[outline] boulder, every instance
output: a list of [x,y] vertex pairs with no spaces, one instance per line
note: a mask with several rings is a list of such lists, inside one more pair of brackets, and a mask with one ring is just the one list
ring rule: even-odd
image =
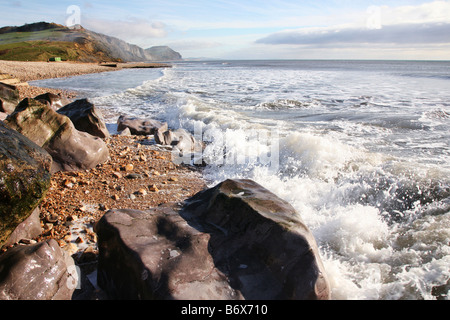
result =
[[40,202],[45,195],[50,185],[51,175],[52,158],[46,151],[24,136],[16,131],[9,128],[2,122],[0,122],[0,246],[2,246],[17,226],[27,219]]
[[198,141],[186,130],[181,128],[173,131],[171,130],[165,130],[163,127],[155,131],[155,143],[163,145],[168,145],[173,146],[174,150],[178,151],[182,153],[186,153],[201,152],[203,148],[202,143]]
[[296,211],[290,204],[251,180],[227,180],[215,187],[201,192],[189,199],[181,215],[194,227],[210,234],[209,250],[214,260],[216,267],[229,276],[230,284],[239,290],[246,299],[301,299],[329,299],[330,295],[328,280],[321,260],[315,239]]
[[99,249],[98,274],[99,284],[112,298],[121,299],[239,300],[310,299],[330,299],[329,285],[324,271],[315,240],[292,206],[251,180],[228,180],[215,187],[201,192],[186,202],[185,206],[181,208],[174,205],[166,205],[146,211],[126,210],[112,210],[106,213],[96,226]]
[[50,106],[55,111],[67,104],[68,104],[68,100],[64,99],[59,95],[51,93],[46,93],[36,96],[34,99],[46,104]]
[[79,131],[75,128],[71,120],[66,116],[57,113],[47,105],[43,104],[36,100],[27,98],[20,103],[15,110],[5,121],[7,125],[21,133],[27,137],[38,145],[43,147],[53,157],[53,163],[52,172],[63,171],[73,171],[90,169],[109,159],[109,151],[104,141],[87,133]]
[[102,112],[93,105],[88,99],[80,99],[82,100],[77,100],[59,109],[57,112],[70,118],[76,129],[80,131],[85,132],[98,137],[102,138],[106,138],[110,136],[109,132],[103,119]]
[[64,253],[55,240],[52,239],[47,241],[32,245],[24,246],[17,246],[9,250],[4,254],[0,256],[0,300],[70,300],[78,284],[78,275],[72,258]]
[[150,119],[142,119],[121,115],[118,119],[117,123],[118,125],[117,131],[119,132],[127,128],[130,130],[132,135],[154,135],[157,129],[163,129],[165,132],[168,128],[168,124],[156,120]]
[[28,218],[17,226],[17,227],[11,234],[6,241],[5,246],[10,246],[23,240],[27,239],[27,240],[35,238],[42,234],[42,228],[40,222],[40,214],[41,212],[38,206],[31,214]]
[[16,106],[19,102],[19,92],[16,87],[11,85],[5,84],[0,82],[0,112],[3,112],[9,114],[13,112]]
[[99,286],[107,293],[110,299],[179,300],[189,300],[193,299],[204,300],[210,299],[217,300],[229,300],[242,298],[237,291],[230,287],[225,275],[215,268],[213,259],[208,252],[208,244],[210,236],[193,228],[178,214],[177,210],[170,206],[164,206],[146,211],[128,210],[110,210],[102,217],[95,227],[98,237],[99,252],[97,281]]

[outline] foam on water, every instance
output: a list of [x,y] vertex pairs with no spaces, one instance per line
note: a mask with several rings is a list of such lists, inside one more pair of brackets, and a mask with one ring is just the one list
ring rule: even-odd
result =
[[207,145],[202,157],[207,165],[202,173],[210,186],[229,178],[250,178],[292,204],[316,238],[330,280],[333,299],[432,299],[449,297],[450,259],[450,129],[448,79],[429,75],[443,75],[450,65],[423,63],[416,68],[411,64],[387,62],[348,63],[328,62],[232,62],[206,63],[184,63],[163,71],[162,75],[108,96],[100,95],[94,99],[95,104],[105,110],[114,110],[115,114],[109,120],[114,123],[118,113],[156,118],[167,122],[171,128],[184,128],[200,136]]

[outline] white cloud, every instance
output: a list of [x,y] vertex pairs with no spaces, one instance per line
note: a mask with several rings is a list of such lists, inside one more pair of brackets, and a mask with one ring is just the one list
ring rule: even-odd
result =
[[151,22],[147,20],[140,19],[118,20],[114,20],[93,19],[83,19],[83,26],[93,31],[101,33],[131,42],[138,42],[150,38],[161,38],[167,36],[167,28],[165,24],[159,21]]
[[216,41],[210,40],[197,40],[193,39],[189,40],[184,40],[176,41],[169,43],[167,45],[176,50],[185,50],[183,51],[198,50],[216,48],[217,48],[223,45],[222,44]]
[[407,24],[384,26],[378,29],[358,28],[335,28],[331,27],[325,28],[312,28],[296,30],[291,30],[275,33],[261,39],[257,40],[257,43],[270,44],[290,44],[309,45],[340,44],[345,43],[349,44],[362,43],[369,43],[378,44],[382,43],[403,44],[434,43],[450,43],[450,23],[434,23],[432,24]]
[[347,44],[351,45],[362,43],[382,44],[386,43],[397,44],[411,44],[450,43],[450,1],[435,1],[417,6],[403,6],[399,7],[377,6],[369,7],[366,12],[362,12],[344,25],[338,25],[314,28],[309,27],[298,29],[284,30],[259,39],[255,42],[262,44],[289,45],[312,45],[317,46],[333,44]]

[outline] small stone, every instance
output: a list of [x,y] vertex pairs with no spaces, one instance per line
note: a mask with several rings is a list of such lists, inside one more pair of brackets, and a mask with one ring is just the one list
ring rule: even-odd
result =
[[71,215],[67,218],[70,218],[70,221],[77,221],[78,220],[78,216],[76,215]]
[[64,182],[64,186],[67,188],[71,188],[75,185],[69,180],[65,180]]
[[142,179],[142,175],[138,174],[129,174],[125,177],[128,179]]
[[86,212],[87,210],[87,209],[86,205],[84,205],[78,209],[82,212]]
[[159,190],[156,185],[153,185],[149,187],[149,190],[153,192],[159,192]]
[[67,246],[67,242],[62,239],[58,240],[57,239],[58,244],[61,248],[65,248],[63,247]]
[[139,189],[138,192],[139,194],[144,196],[147,195],[147,190],[143,188]]
[[169,181],[176,182],[178,181],[178,178],[175,177],[171,177],[170,179],[169,177]]
[[134,200],[136,199],[136,196],[134,194],[130,194],[129,197],[129,199]]
[[26,244],[26,245],[33,244],[37,243],[37,241],[32,239],[28,239],[24,238],[23,240],[22,238],[19,242],[19,243]]
[[153,170],[153,175],[160,176],[161,175],[160,172],[159,172],[155,170],[154,172]]
[[52,224],[57,222],[58,220],[58,215],[54,214],[50,214],[46,216],[46,220],[47,222]]
[[125,167],[125,171],[127,171],[128,172],[133,170],[134,168],[133,164],[127,164]]
[[78,248],[76,244],[72,243],[68,243],[67,246],[64,247],[64,250],[70,255],[71,255],[75,254],[78,250]]
[[117,201],[118,200],[121,198],[116,194],[112,196],[112,199]]
[[82,243],[85,241],[80,237],[76,237],[78,238],[74,241],[77,243]]
[[114,177],[118,179],[121,179],[122,178],[122,174],[118,172],[114,172],[113,174],[113,178]]

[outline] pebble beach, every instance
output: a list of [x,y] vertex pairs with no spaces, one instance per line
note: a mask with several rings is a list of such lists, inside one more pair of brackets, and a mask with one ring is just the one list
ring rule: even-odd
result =
[[[104,140],[109,148],[110,160],[90,170],[75,172],[57,172],[52,177],[51,186],[39,207],[43,233],[35,239],[23,239],[23,244],[32,243],[55,239],[62,248],[89,271],[96,268],[97,251],[96,236],[92,226],[110,209],[129,209],[144,210],[167,203],[181,203],[206,187],[198,168],[175,165],[171,160],[171,154],[169,150],[155,144],[153,136],[126,136],[112,135]],[[118,69],[91,64],[67,63],[22,62],[0,61],[0,72],[8,74],[23,81],[27,81],[58,77],[73,76],[90,73],[113,71]],[[17,87],[20,93],[21,99],[28,97],[32,98],[43,93],[50,92],[71,100],[77,99],[77,92],[22,85]],[[89,291],[88,295],[96,295],[95,291]],[[2,252],[10,249],[3,247]]]

